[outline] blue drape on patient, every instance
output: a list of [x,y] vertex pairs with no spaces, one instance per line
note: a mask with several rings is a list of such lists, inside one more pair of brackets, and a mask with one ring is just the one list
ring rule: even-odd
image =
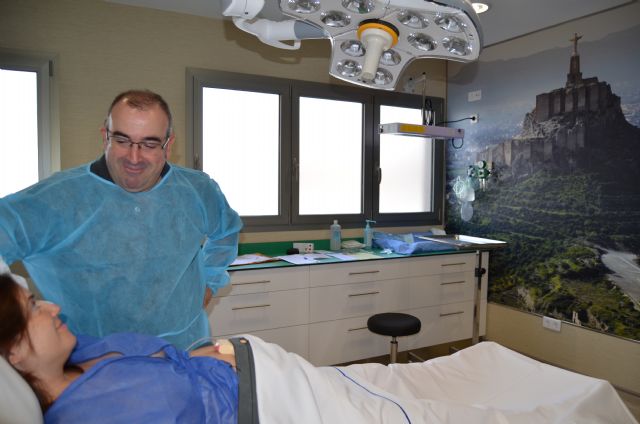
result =
[[[237,423],[238,391],[236,374],[228,363],[208,357],[198,357],[190,358],[186,352],[178,350],[161,339],[135,334],[115,334],[101,340],[90,337],[79,336],[77,346],[70,359],[71,364],[80,363],[111,352],[118,352],[122,354],[99,362],[83,374],[68,387],[45,414],[45,423],[199,423]],[[160,351],[164,351],[164,357],[152,357],[148,356]]]
[[43,297],[60,305],[71,329],[76,333],[100,336],[118,332],[131,331],[164,337],[183,349],[196,340],[209,335],[208,320],[201,307],[206,283],[214,290],[228,283],[227,267],[237,253],[238,232],[241,227],[240,217],[229,206],[218,185],[205,174],[173,165],[160,182],[148,192],[129,193],[116,185],[91,173],[88,165],[59,173],[27,189],[0,200],[0,254],[8,264],[21,259]]

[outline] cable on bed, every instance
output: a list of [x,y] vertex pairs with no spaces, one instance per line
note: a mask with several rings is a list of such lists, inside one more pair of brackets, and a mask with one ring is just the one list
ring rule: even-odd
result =
[[405,417],[407,422],[411,424],[411,421],[407,413],[403,407],[399,403],[394,400],[380,394],[373,392],[358,382],[348,375],[343,371],[337,367],[332,367],[339,372],[346,378],[369,393],[373,395],[389,401],[395,404],[401,410]]

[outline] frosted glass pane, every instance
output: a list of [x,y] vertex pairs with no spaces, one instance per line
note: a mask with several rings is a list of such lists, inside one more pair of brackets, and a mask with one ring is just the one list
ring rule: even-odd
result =
[[0,70],[0,134],[3,134],[0,138],[0,198],[32,185],[38,181],[38,127],[37,104],[37,72]]
[[363,107],[360,103],[300,97],[300,118],[299,199],[299,215],[354,214],[362,213],[362,162],[363,152],[362,121]]
[[277,216],[279,212],[278,204],[279,190],[279,95],[253,92],[210,88],[203,88],[203,170],[218,182],[230,205],[242,216]]
[[[432,139],[427,139],[395,135],[380,134],[380,166],[382,170],[382,179],[379,189],[379,213],[416,213],[432,211],[432,184],[433,176]],[[387,106],[380,106],[380,124],[398,122],[420,124],[422,120],[420,110],[407,108]]]

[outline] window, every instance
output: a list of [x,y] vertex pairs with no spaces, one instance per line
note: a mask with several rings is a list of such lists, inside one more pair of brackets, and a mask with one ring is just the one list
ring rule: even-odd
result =
[[51,61],[45,58],[0,51],[0,129],[2,136],[0,143],[0,198],[25,188],[50,175],[52,170],[51,159],[52,153],[50,131],[50,95],[49,97]]
[[[442,223],[444,142],[427,139],[378,134],[379,123],[402,122],[421,123],[421,96],[376,91],[346,86],[339,86],[223,72],[189,69],[188,74],[188,112],[191,122],[187,129],[187,153],[195,168],[204,170],[219,183],[231,206],[239,212],[249,231],[323,228],[337,218],[345,228],[362,226],[365,219],[374,219],[381,225],[430,225]],[[443,104],[442,99],[429,99],[437,114],[442,118]]]

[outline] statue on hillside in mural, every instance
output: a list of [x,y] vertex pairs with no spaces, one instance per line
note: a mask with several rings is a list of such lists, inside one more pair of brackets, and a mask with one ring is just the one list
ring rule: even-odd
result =
[[640,129],[627,122],[621,108],[620,97],[613,93],[610,85],[596,77],[582,78],[578,42],[583,36],[573,34],[573,49],[565,86],[536,96],[535,108],[525,115],[520,133],[514,137],[473,151],[473,143],[467,143],[468,164],[483,161],[492,165],[496,173],[486,191],[475,195],[475,212],[472,219],[466,221],[453,206],[450,211],[447,232],[464,233],[509,241],[509,247],[493,258],[490,279],[490,300],[640,341],[640,283],[637,277],[640,273],[640,199]]

